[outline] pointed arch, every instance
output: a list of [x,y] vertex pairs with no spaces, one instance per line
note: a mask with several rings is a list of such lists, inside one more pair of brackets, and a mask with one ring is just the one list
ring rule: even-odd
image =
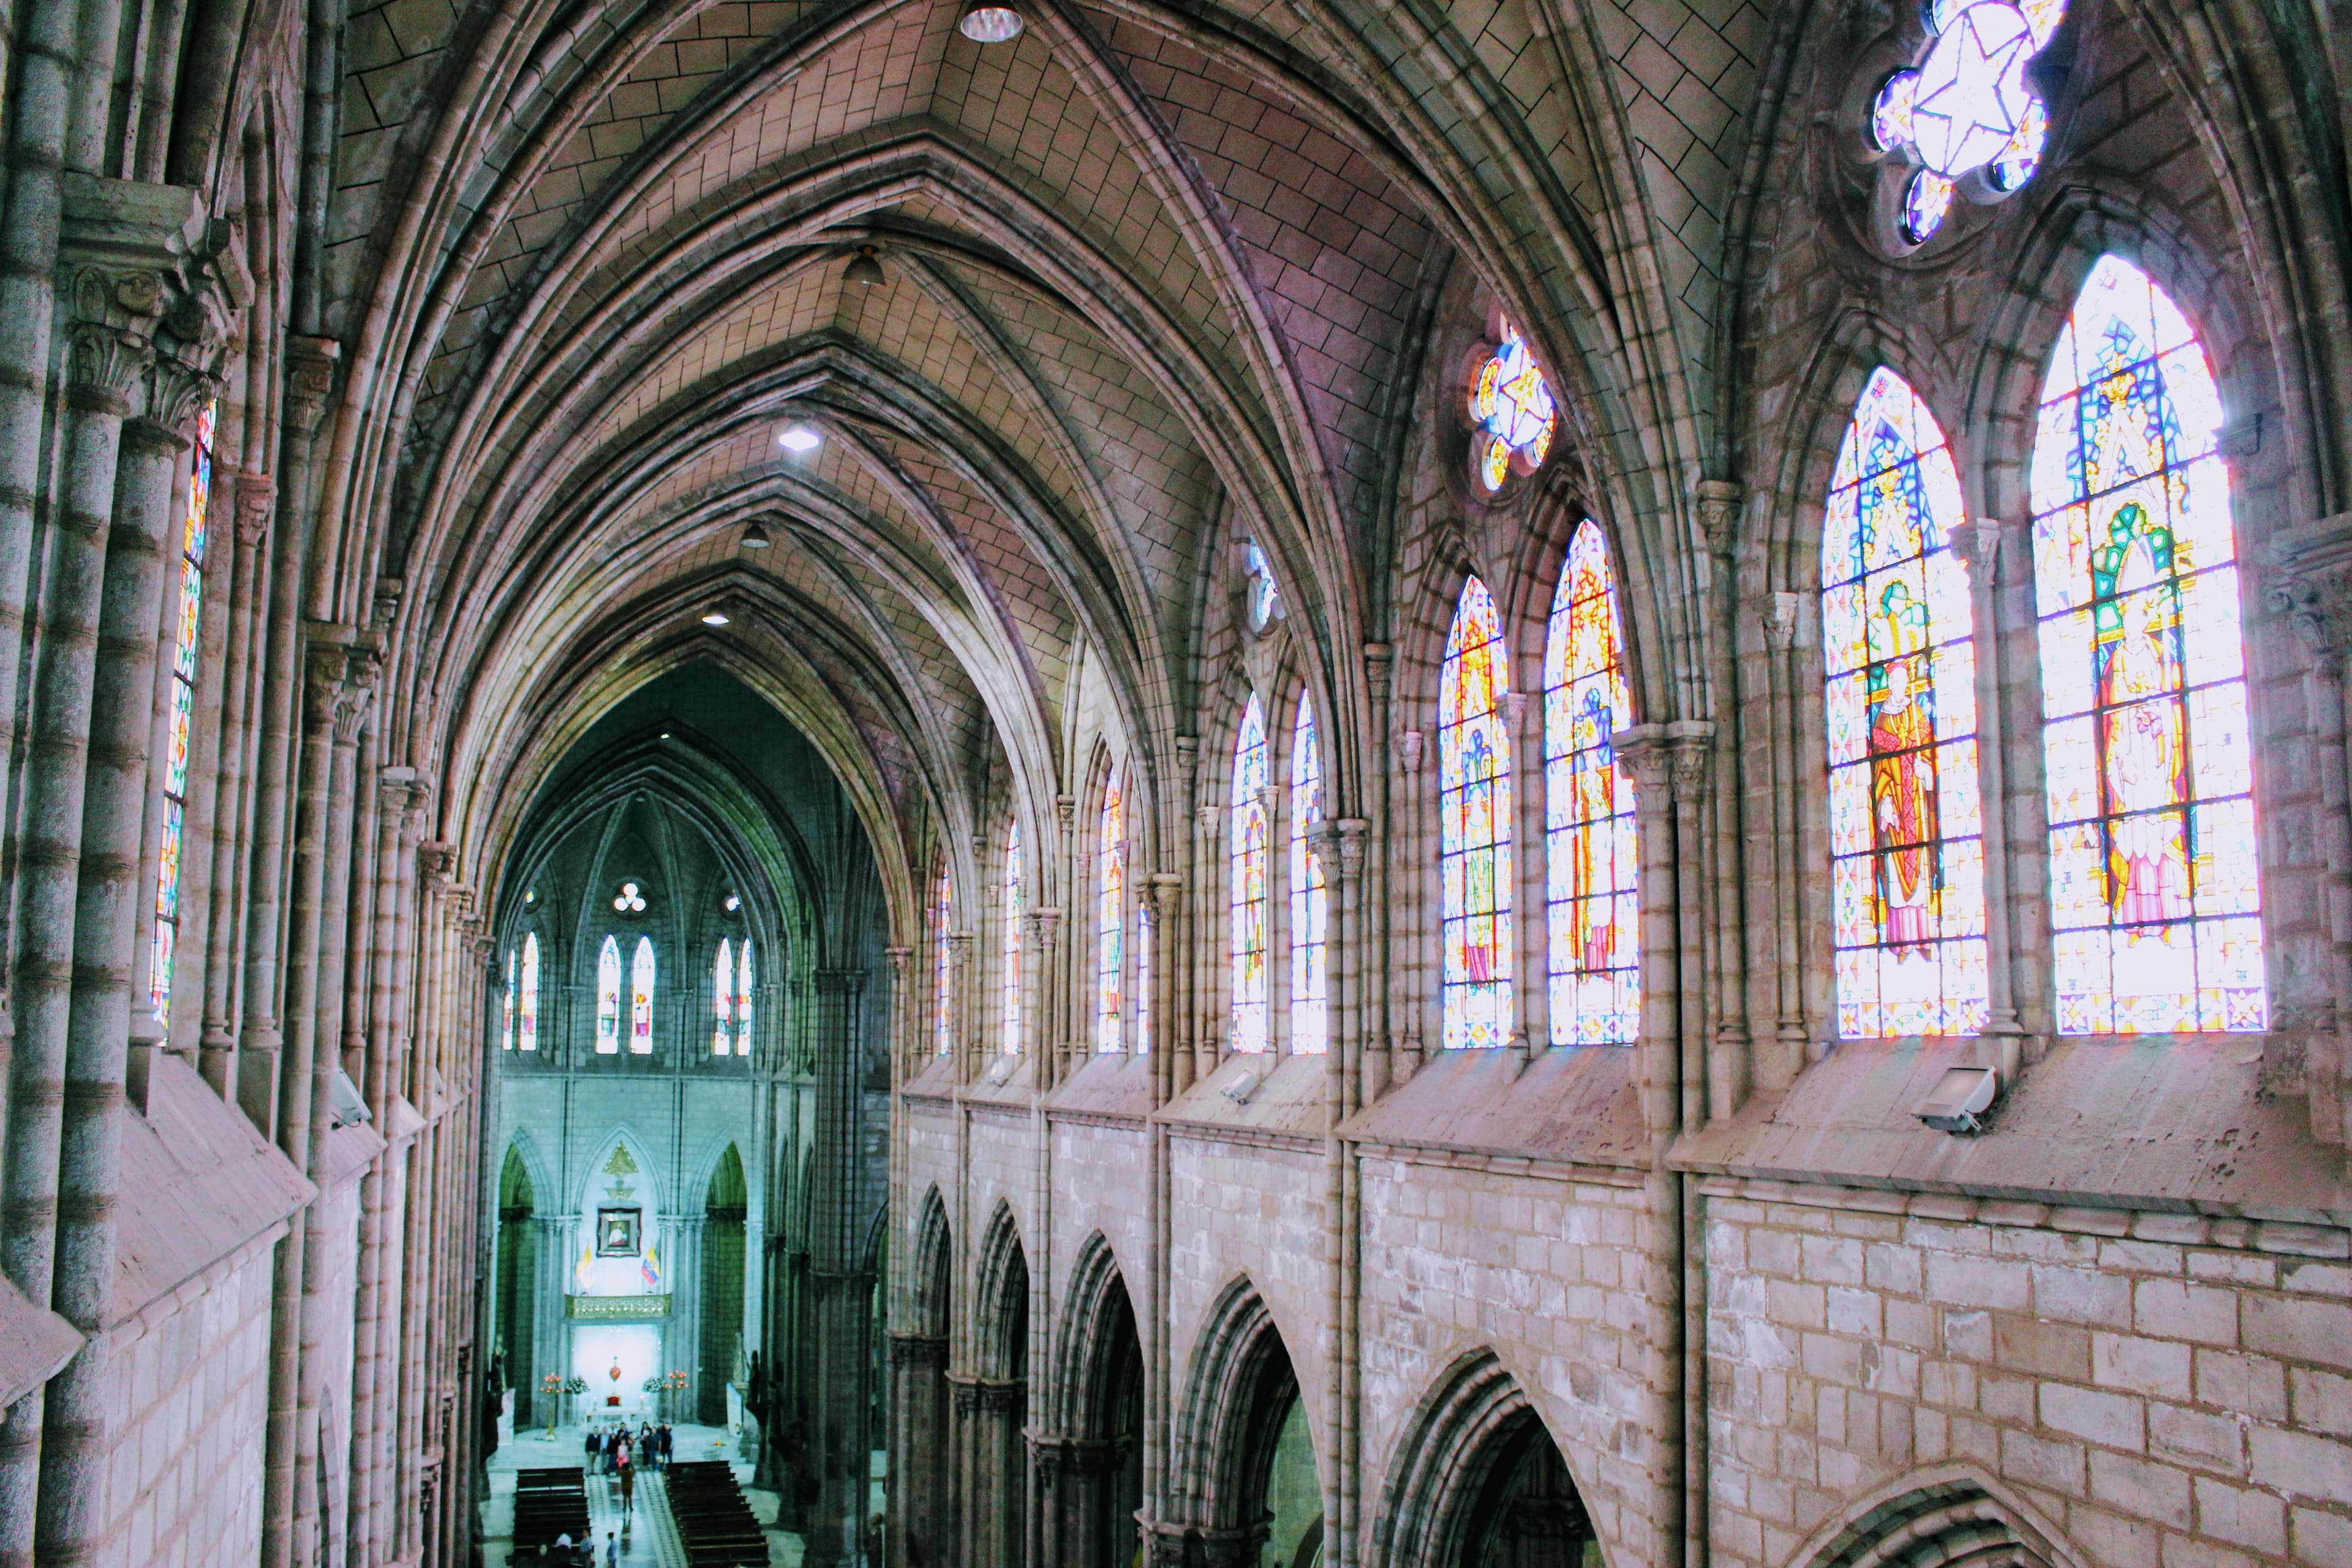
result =
[[1491,1349],[1481,1347],[1459,1357],[1447,1367],[1414,1409],[1381,1489],[1368,1560],[1371,1568],[1450,1568],[1456,1563],[1486,1561],[1508,1501],[1530,1491],[1539,1498],[1553,1531],[1590,1539],[1595,1532],[1562,1453],[1522,1387]]
[[1269,1045],[1268,948],[1269,944],[1269,827],[1265,796],[1268,760],[1264,714],[1256,695],[1249,696],[1235,737],[1229,800],[1228,896],[1232,1046],[1238,1052],[1264,1052]]
[[1192,1527],[1205,1531],[1243,1532],[1264,1530],[1267,1471],[1290,1408],[1299,1398],[1293,1360],[1267,1306],[1248,1276],[1231,1280],[1214,1300],[1190,1353],[1170,1448],[1171,1503]]
[[974,1293],[974,1352],[981,1375],[1001,1381],[1017,1380],[1026,1375],[1030,1277],[1020,1227],[1008,1200],[999,1198],[983,1235]]
[[620,951],[616,935],[607,933],[600,946],[596,968],[596,992],[597,1001],[595,1050],[597,1054],[616,1054],[619,1049],[621,992],[622,982]]
[[2220,391],[2198,331],[2168,295],[2137,267],[2110,253],[2093,266],[2047,363],[2030,479],[2040,645],[2057,1025],[2062,1035],[2263,1030],[2269,1020],[2238,565]]
[[1291,746],[1289,865],[1290,1050],[1301,1054],[1323,1054],[1328,1044],[1328,893],[1322,855],[1311,840],[1324,822],[1321,750],[1311,690],[1302,686],[1297,700]]
[[1867,380],[1840,445],[1824,515],[1822,572],[1838,1033],[1843,1039],[1970,1035],[1983,1028],[1990,1014],[1975,679],[1976,654],[1969,584],[1952,539],[1965,520],[1958,474],[1939,423],[1905,378],[1882,365]]
[[1546,626],[1543,675],[1549,1007],[1551,1045],[1632,1043],[1640,1026],[1639,854],[1633,778],[1615,756],[1615,736],[1634,722],[1627,687],[1615,577],[1608,541],[1599,522],[1586,518],[1571,536]]
[[927,1191],[919,1209],[913,1250],[911,1305],[916,1332],[943,1342],[950,1334],[953,1318],[954,1250],[952,1228],[941,1192],[935,1182]]
[[1948,1563],[1998,1563],[2019,1568],[2080,1568],[2083,1561],[2057,1531],[2000,1483],[1968,1463],[1956,1463],[1909,1473],[1852,1501],[1788,1559],[1801,1568],[1922,1568]]
[[1512,740],[1505,711],[1510,690],[1507,656],[1494,600],[1485,584],[1473,574],[1461,590],[1441,666],[1437,744],[1439,777],[1443,1045],[1445,1048],[1496,1047],[1507,1043],[1515,1026],[1513,999],[1513,828]]

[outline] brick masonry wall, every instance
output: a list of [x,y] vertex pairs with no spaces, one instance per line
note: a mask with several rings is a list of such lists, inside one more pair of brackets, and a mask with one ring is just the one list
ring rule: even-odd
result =
[[1723,1564],[1785,1564],[1852,1505],[1917,1469],[1957,1461],[1994,1480],[2095,1563],[2118,1568],[2242,1568],[2258,1562],[2341,1565],[2352,1553],[2352,1286],[2344,1233],[2120,1213],[1725,1183],[1709,1184],[1706,1212],[1714,1553]]
[[205,1287],[115,1329],[111,1365],[117,1374],[109,1420],[116,1435],[106,1476],[99,1562],[105,1568],[185,1568],[258,1561],[260,1540],[273,1237],[266,1237],[219,1266]]

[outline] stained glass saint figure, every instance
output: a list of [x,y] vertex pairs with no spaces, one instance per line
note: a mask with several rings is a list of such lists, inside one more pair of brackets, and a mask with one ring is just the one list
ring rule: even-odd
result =
[[1547,626],[1544,699],[1550,1039],[1556,1045],[1631,1042],[1639,1026],[1638,867],[1633,780],[1615,758],[1614,735],[1632,722],[1629,694],[1623,679],[1615,591],[1605,536],[1589,519],[1573,534]]
[[1269,834],[1265,794],[1267,775],[1267,749],[1262,710],[1255,694],[1249,699],[1236,739],[1230,800],[1230,940],[1234,1049],[1258,1053],[1268,1048],[1268,931]]
[[1502,712],[1508,684],[1507,656],[1493,600],[1482,582],[1472,576],[1462,590],[1442,666],[1438,742],[1440,803],[1444,1046],[1449,1048],[1503,1045],[1512,1031],[1512,801],[1510,739]]

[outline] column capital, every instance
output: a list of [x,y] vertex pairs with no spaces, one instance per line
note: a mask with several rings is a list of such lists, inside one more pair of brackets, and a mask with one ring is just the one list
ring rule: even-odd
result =
[[1737,521],[1745,499],[1745,486],[1739,481],[1728,479],[1704,479],[1697,483],[1695,498],[1696,516],[1711,554],[1727,559],[1734,552],[1737,542]]
[[265,535],[274,509],[276,495],[275,479],[266,471],[252,470],[236,474],[234,483],[234,512],[236,535],[240,545],[249,547],[258,542]]
[[1972,586],[1991,587],[1997,580],[2000,552],[2008,529],[1998,520],[1967,516],[1949,531],[1950,546],[1969,574]]
[[1796,640],[1801,613],[1802,595],[1790,591],[1774,591],[1764,597],[1759,611],[1763,635],[1769,649],[1777,654],[1785,654],[1792,648]]
[[2284,531],[2272,542],[2263,579],[2264,598],[2272,610],[2284,617],[2306,649],[2326,668],[2339,675],[2352,659],[2352,511]]
[[288,365],[287,411],[289,418],[304,436],[313,435],[321,420],[333,387],[335,374],[341,354],[341,343],[332,338],[290,334],[286,341]]

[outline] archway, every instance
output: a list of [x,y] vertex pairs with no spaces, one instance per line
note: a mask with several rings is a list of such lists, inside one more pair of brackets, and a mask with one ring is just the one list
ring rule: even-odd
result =
[[1321,1487],[1307,1414],[1288,1350],[1265,1303],[1245,1279],[1226,1287],[1196,1348],[1177,1421],[1177,1451],[1184,1521],[1178,1527],[1196,1543],[1198,1559],[1223,1567],[1270,1563],[1307,1568],[1320,1561],[1324,1525]]
[[536,1308],[540,1279],[539,1227],[535,1225],[536,1194],[519,1151],[509,1146],[500,1177],[495,1302],[498,1328],[496,1350],[503,1370],[494,1369],[492,1386],[510,1388],[514,1394],[513,1422],[520,1428],[547,1415],[534,1402],[537,1376],[535,1344],[538,1322]]
[[705,1425],[726,1426],[730,1419],[728,1385],[748,1386],[748,1376],[737,1372],[743,1330],[748,1190],[739,1150],[730,1142],[720,1158],[706,1194],[700,1270],[698,1419]]
[[1008,1206],[1000,1204],[984,1244],[975,1316],[977,1376],[957,1392],[959,1426],[964,1437],[965,1560],[976,1568],[1026,1568],[1032,1516],[1031,1469],[1025,1429],[1028,1407],[1029,1273],[1024,1252]]
[[953,1448],[949,1439],[953,1405],[948,1372],[953,1278],[952,1235],[939,1189],[932,1187],[922,1204],[910,1268],[908,1327],[892,1334],[890,1347],[894,1426],[889,1475],[893,1568],[919,1568],[947,1562],[955,1535]]
[[1066,1435],[1040,1441],[1040,1489],[1047,1560],[1085,1568],[1129,1568],[1135,1560],[1143,1496],[1144,1360],[1135,1313],[1121,1273],[1099,1232],[1087,1242],[1076,1265],[1055,1376]]
[[1560,1451],[1525,1392],[1492,1352],[1482,1349],[1457,1361],[1422,1403],[1381,1496],[1370,1562],[1381,1568],[1601,1568],[1597,1535]]

